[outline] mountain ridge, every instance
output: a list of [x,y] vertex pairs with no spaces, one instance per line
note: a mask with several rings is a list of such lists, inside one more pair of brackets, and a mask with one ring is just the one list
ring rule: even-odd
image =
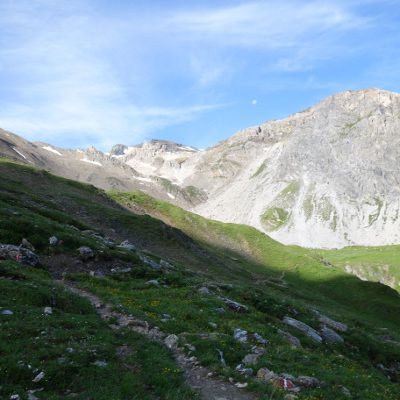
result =
[[[11,153],[21,161],[33,163],[63,176],[91,183],[105,189],[124,190],[142,190],[151,195],[212,219],[247,224],[265,232],[278,241],[307,247],[332,248],[354,245],[384,245],[400,243],[400,203],[398,199],[400,192],[400,183],[397,177],[400,155],[397,149],[400,142],[400,94],[374,88],[364,90],[347,91],[327,97],[308,109],[295,113],[284,119],[269,121],[243,130],[209,148],[202,150],[169,141],[153,139],[134,146],[116,145],[108,154],[92,149],[74,151],[57,148],[43,144],[16,143]],[[33,156],[24,160],[15,148],[23,155],[28,151]]]

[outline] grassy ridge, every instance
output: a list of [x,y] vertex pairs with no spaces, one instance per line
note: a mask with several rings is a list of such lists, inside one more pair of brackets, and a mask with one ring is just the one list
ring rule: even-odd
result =
[[[233,340],[233,329],[240,328],[259,333],[270,340],[267,351],[254,368],[268,367],[278,373],[286,372],[296,375],[314,375],[325,382],[327,386],[303,391],[298,398],[335,400],[346,398],[339,387],[346,386],[355,399],[372,400],[379,398],[398,400],[399,385],[389,382],[384,373],[375,367],[379,362],[389,367],[400,359],[400,348],[380,340],[383,333],[389,332],[393,339],[400,341],[400,302],[397,292],[380,284],[364,282],[327,263],[316,253],[302,248],[282,245],[251,227],[211,221],[140,193],[105,193],[91,186],[56,177],[36,169],[3,161],[0,165],[0,242],[19,244],[24,236],[35,245],[48,268],[60,268],[69,273],[79,245],[90,245],[97,254],[94,267],[124,263],[132,267],[132,272],[96,277],[81,272],[69,275],[79,284],[126,311],[161,327],[164,331],[180,335],[181,344],[191,344],[186,348],[202,362],[223,377],[244,381],[235,368],[254,343],[241,344]],[[137,336],[117,335],[109,330],[86,304],[73,296],[61,293],[55,296],[56,320],[65,331],[57,330],[56,324],[49,327],[60,346],[55,348],[48,375],[69,346],[61,336],[75,338],[82,346],[94,336],[94,347],[101,346],[98,354],[108,361],[110,380],[107,399],[138,398],[186,399],[188,394],[179,375],[163,374],[176,368],[166,353]],[[25,342],[31,347],[30,358],[39,362],[49,345],[47,340],[34,347],[36,335],[26,328],[32,323],[40,333],[52,319],[42,319],[42,307],[51,305],[54,284],[46,273],[27,269],[20,279],[16,264],[0,262],[1,307],[11,308],[14,301],[16,313],[28,311],[16,325],[7,325],[5,340],[19,331],[23,333],[13,360],[13,346],[1,339],[1,354],[5,361],[0,372],[16,369]],[[344,334],[345,344],[337,346],[316,345],[302,334],[284,325],[281,319],[286,315],[294,315],[318,330],[319,324],[312,312],[313,307],[349,325],[349,331]],[[81,363],[89,374],[85,381],[75,381],[74,371],[65,371],[70,387],[53,386],[53,378],[46,388],[47,399],[57,398],[67,390],[76,391],[81,397],[101,399],[96,393],[98,381],[90,375],[97,368],[83,346]],[[85,232],[88,228],[111,236],[116,242],[127,239],[155,260],[166,259],[176,266],[172,272],[155,271],[143,265],[136,253],[110,247]],[[135,350],[131,363],[143,371],[132,377],[113,356],[115,348],[128,341]],[[31,387],[31,375],[22,378],[14,373],[5,377],[7,396],[17,384],[21,391]],[[220,296],[228,297],[247,305],[250,313],[239,314],[229,310],[220,311],[224,306]],[[248,378],[249,388],[269,399],[275,388]],[[288,330],[302,341],[302,349],[293,349],[279,334],[278,329]],[[55,249],[49,246],[48,237],[53,235],[63,239],[63,244]],[[206,284],[215,294],[206,297],[199,294],[198,288]],[[53,262],[61,255],[69,258],[64,266]],[[224,353],[228,367],[221,366],[218,350]],[[36,289],[45,296],[35,303]],[[274,400],[284,398],[284,392],[274,393]],[[147,284],[150,279],[159,281],[158,287]],[[27,325],[22,324],[29,321],[29,309],[35,319]],[[164,378],[170,378],[170,382],[177,390],[173,391]],[[113,387],[118,387],[115,397],[110,394]],[[136,387],[138,397],[128,392]]]

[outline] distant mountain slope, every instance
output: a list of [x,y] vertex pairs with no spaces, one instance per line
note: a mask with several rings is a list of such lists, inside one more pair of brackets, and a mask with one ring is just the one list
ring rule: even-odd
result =
[[[157,164],[156,154],[154,148],[158,148],[161,153],[166,151],[162,144],[167,142],[159,141],[153,141],[148,145],[129,148],[123,145],[115,146],[111,153],[104,153],[92,147],[84,150],[80,149],[73,150],[64,149],[40,142],[32,143],[10,132],[0,129],[0,156],[46,169],[54,173],[64,177],[85,182],[106,190],[111,189],[124,191],[137,190],[142,190],[160,199],[172,200],[183,206],[189,208],[206,198],[205,193],[192,187],[183,187],[173,184],[170,180],[159,177],[156,168],[146,167],[145,163],[138,158],[135,163],[132,159],[132,149],[138,149],[138,156],[143,148],[142,159],[153,159]],[[184,154],[188,153],[188,149],[176,144],[170,145]],[[129,151],[126,157],[121,157],[125,148]],[[195,152],[193,148],[189,153]],[[117,151],[122,148],[122,153]]]
[[400,174],[400,94],[375,89],[348,91],[327,98],[311,108],[282,120],[272,121],[240,132],[213,147],[203,151],[170,142],[156,140],[137,146],[116,145],[109,155],[90,148],[84,152],[55,150],[64,154],[62,158],[46,145],[21,143],[10,147],[3,143],[8,139],[0,131],[0,148],[6,148],[8,153],[24,161],[17,151],[24,154],[23,144],[28,145],[26,161],[45,167],[58,174],[94,184],[100,187],[121,190],[140,189],[158,198],[167,200],[204,216],[222,221],[248,224],[262,230],[282,243],[313,247],[335,248],[351,245],[384,245],[400,243]]

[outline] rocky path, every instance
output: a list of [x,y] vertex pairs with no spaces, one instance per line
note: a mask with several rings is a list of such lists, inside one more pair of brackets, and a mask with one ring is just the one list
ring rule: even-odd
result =
[[[204,367],[200,366],[195,358],[189,357],[180,349],[175,346],[168,346],[170,349],[178,365],[184,372],[185,377],[188,384],[195,392],[199,393],[202,400],[257,400],[256,396],[249,394],[238,388],[233,384],[219,380],[212,376],[211,371]],[[127,328],[144,335],[150,339],[159,341],[165,344],[163,339],[168,336],[156,327],[152,327],[145,321],[136,318],[126,314],[114,311],[112,305],[103,303],[100,298],[89,292],[79,288],[68,282],[60,282],[72,292],[88,300],[96,309],[101,318],[106,321],[112,320],[117,322],[109,326],[113,329]]]

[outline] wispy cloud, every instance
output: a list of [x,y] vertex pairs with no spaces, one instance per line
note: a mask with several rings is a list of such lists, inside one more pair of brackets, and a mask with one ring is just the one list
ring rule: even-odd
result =
[[[71,11],[74,1],[68,8],[49,8],[42,16],[40,5],[55,5],[51,0],[29,3],[25,3],[25,7],[16,7],[11,3],[1,5],[0,24],[3,24],[3,32],[12,38],[9,45],[2,44],[0,48],[0,64],[14,82],[4,89],[10,93],[10,99],[3,98],[0,113],[0,126],[15,131],[33,139],[69,142],[85,146],[93,143],[104,148],[117,141],[133,143],[167,126],[174,126],[193,119],[198,115],[219,107],[222,104],[174,104],[173,100],[169,105],[145,104],[149,101],[144,94],[147,88],[135,79],[123,80],[118,75],[121,71],[112,58],[113,45],[118,56],[122,51],[119,39],[131,33],[131,26],[110,19],[110,26],[103,29],[96,17],[75,16]],[[207,76],[203,74],[204,83],[217,78],[216,74]],[[132,66],[132,74],[142,67],[138,63]],[[124,26],[125,32],[118,31]],[[133,36],[132,41],[138,40]]]
[[329,32],[353,29],[367,24],[369,19],[355,14],[342,2],[306,1],[283,1],[264,1],[248,2],[225,8],[196,9],[188,12],[178,12],[165,21],[165,25],[170,31],[175,32],[184,40],[192,40],[193,36],[198,40],[211,40],[215,42],[237,46],[255,47],[272,49],[298,46],[313,40],[318,40],[317,34]]
[[[262,105],[267,92],[282,90],[311,90],[330,91],[332,87],[343,87],[355,77],[349,76],[373,53],[386,61],[399,41],[395,20],[385,19],[387,29],[392,33],[381,40],[382,28],[379,3],[396,10],[393,0],[341,0],[323,1],[279,0],[181,2],[176,0],[168,2],[97,2],[93,0],[2,0],[0,6],[0,126],[37,140],[84,145],[93,144],[104,147],[116,141],[132,143],[166,130],[171,131],[180,125],[193,136],[203,128],[218,131],[225,121],[235,121],[235,126],[245,126],[245,112],[228,115],[229,109],[245,103],[264,120]],[[357,58],[358,63],[352,64],[354,71],[345,76],[343,64],[340,73],[329,68],[331,64]],[[258,98],[258,107],[250,107],[248,98]],[[223,117],[214,119],[214,123],[209,122],[217,109]],[[188,122],[196,122],[197,130]],[[385,52],[386,58],[378,53]]]

